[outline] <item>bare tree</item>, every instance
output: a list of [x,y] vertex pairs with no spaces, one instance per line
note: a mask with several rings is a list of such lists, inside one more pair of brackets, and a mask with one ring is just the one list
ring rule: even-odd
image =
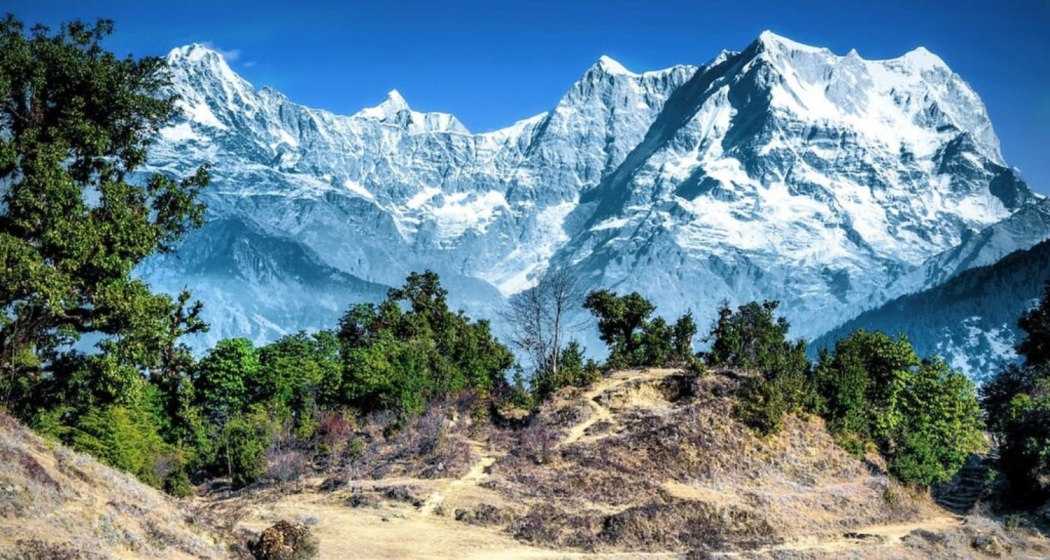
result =
[[530,357],[536,371],[548,370],[556,376],[559,368],[559,357],[572,311],[580,306],[583,294],[575,277],[565,269],[550,269],[536,286],[512,296],[502,317],[512,328],[511,342]]

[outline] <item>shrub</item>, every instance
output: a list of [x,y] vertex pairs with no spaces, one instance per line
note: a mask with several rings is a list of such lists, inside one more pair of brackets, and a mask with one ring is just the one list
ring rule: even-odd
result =
[[317,557],[319,545],[317,538],[313,536],[309,528],[301,524],[295,524],[282,520],[262,532],[257,540],[249,543],[249,550],[256,560],[310,560]]
[[919,365],[919,360],[909,341],[902,337],[894,339],[880,332],[869,332],[860,330],[839,341],[833,353],[822,352],[818,364],[813,373],[813,384],[815,388],[814,410],[826,419],[832,432],[843,440],[887,442],[902,420],[898,404],[902,392],[912,377],[914,368]]
[[260,367],[258,353],[254,348],[251,341],[243,338],[220,340],[199,363],[193,379],[199,406],[213,422],[221,424],[247,406],[251,394],[249,389],[257,379]]
[[1017,348],[1018,353],[1025,358],[1025,364],[1008,366],[982,387],[981,399],[988,417],[988,425],[1000,449],[1000,467],[1007,482],[1005,498],[1007,502],[1027,507],[1043,503],[1050,495],[1050,417],[1050,282],[1045,286],[1043,298],[1036,307],[1022,314],[1017,324],[1026,335]]
[[218,466],[228,474],[234,487],[242,487],[258,481],[267,472],[266,453],[270,446],[272,428],[269,424],[264,412],[257,412],[252,414],[236,416],[228,421],[222,429],[217,460],[221,462]]
[[927,486],[949,480],[962,466],[969,455],[983,448],[983,424],[974,386],[966,376],[950,369],[942,360],[923,361],[901,392],[897,413],[900,422],[888,441],[881,444],[890,460],[890,469],[903,481]]
[[714,365],[741,369],[754,373],[742,385],[736,408],[737,414],[744,422],[765,435],[779,430],[784,414],[800,409],[811,400],[807,378],[809,363],[805,355],[804,341],[790,342],[787,338],[789,323],[783,318],[776,318],[774,313],[779,304],[773,300],[761,303],[753,302],[740,306],[735,312],[725,305],[719,310],[719,316],[709,335],[713,345],[707,359]]
[[448,309],[445,290],[441,287],[437,275],[429,271],[421,274],[411,273],[403,287],[390,290],[387,299],[379,305],[366,304],[354,306],[342,318],[338,335],[345,368],[342,393],[345,402],[366,411],[390,408],[405,416],[412,416],[423,411],[428,401],[469,388],[484,391],[503,381],[503,374],[513,363],[513,355],[492,336],[487,321],[473,322],[461,312],[453,313]]
[[824,417],[838,442],[853,453],[862,454],[872,443],[887,458],[891,471],[904,482],[926,486],[950,479],[961,468],[969,454],[981,449],[983,428],[974,386],[964,375],[952,371],[939,359],[920,362],[910,342],[904,337],[893,338],[878,332],[857,331],[838,342],[833,353],[823,352],[812,376],[815,393],[813,409]]
[[581,345],[577,341],[572,341],[561,351],[557,373],[548,368],[539,369],[534,375],[532,381],[532,392],[536,401],[543,401],[563,387],[586,387],[592,383],[600,377],[600,371],[596,363],[592,359],[585,362]]
[[589,293],[583,305],[597,318],[600,338],[608,346],[610,353],[607,363],[611,368],[664,366],[684,362],[687,356],[692,354],[692,339],[695,334],[695,323],[690,314],[682,315],[672,327],[661,317],[649,319],[656,308],[636,291],[620,297],[609,290],[599,290]]

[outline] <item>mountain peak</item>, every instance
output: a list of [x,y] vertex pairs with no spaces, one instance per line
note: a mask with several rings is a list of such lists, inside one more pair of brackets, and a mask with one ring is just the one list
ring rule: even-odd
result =
[[205,44],[201,43],[193,43],[173,48],[168,54],[166,58],[170,64],[185,62],[195,63],[204,60],[217,58],[225,63],[224,57],[219,52]]
[[900,59],[921,70],[928,70],[940,68],[948,69],[947,64],[938,56],[923,46],[919,46],[900,57]]
[[822,53],[829,52],[828,49],[824,48],[807,45],[777,34],[769,30],[763,30],[755,41],[756,44],[760,45],[766,50],[807,52],[816,53]]
[[397,116],[398,113],[411,110],[407,102],[397,89],[392,89],[387,93],[383,102],[373,107],[363,109],[357,113],[358,116],[383,120],[390,119]]
[[621,63],[610,57],[603,54],[599,58],[595,64],[594,67],[603,71],[608,74],[633,76],[636,75],[621,64]]

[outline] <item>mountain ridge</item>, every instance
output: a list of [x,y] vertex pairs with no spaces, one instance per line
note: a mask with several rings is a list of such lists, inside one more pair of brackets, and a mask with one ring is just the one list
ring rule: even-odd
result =
[[[919,48],[896,58],[869,62],[853,51],[843,56],[766,32],[740,52],[724,51],[702,66],[683,65],[638,73],[603,55],[576,80],[550,110],[497,130],[472,134],[451,113],[415,112],[396,90],[378,105],[345,117],[299,105],[270,88],[256,88],[231,71],[219,54],[198,45],[172,50],[173,90],[182,96],[182,118],[165,130],[152,155],[153,170],[174,172],[213,162],[213,184],[205,194],[210,220],[235,215],[307,246],[327,265],[369,282],[395,286],[410,271],[431,268],[442,274],[456,306],[496,321],[503,298],[534,285],[550,266],[568,269],[587,287],[642,291],[667,316],[691,310],[706,322],[722,300],[778,299],[802,336],[816,336],[893,295],[882,289],[935,257],[1040,200],[1003,160],[987,112],[976,93],[935,55]],[[1015,246],[1036,243],[1042,232],[1019,235]],[[216,336],[237,332],[218,318]],[[194,234],[186,245],[209,242],[206,235]],[[594,334],[577,334],[594,349]]]

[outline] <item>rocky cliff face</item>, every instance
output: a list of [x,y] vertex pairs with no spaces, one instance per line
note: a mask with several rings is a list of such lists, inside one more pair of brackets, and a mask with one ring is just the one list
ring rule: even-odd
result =
[[[396,285],[409,271],[430,268],[440,273],[460,307],[491,318],[504,297],[534,285],[549,267],[570,268],[587,286],[642,291],[668,316],[691,309],[704,325],[721,300],[780,299],[797,335],[814,336],[897,294],[886,287],[913,292],[943,278],[945,266],[929,259],[975,239],[979,231],[1024,212],[1039,201],[1003,160],[986,111],[978,96],[936,56],[921,48],[895,59],[871,61],[800,44],[767,32],[740,52],[724,52],[705,64],[635,74],[607,57],[599,58],[549,111],[496,131],[472,134],[451,114],[415,112],[395,90],[379,105],[346,117],[298,105],[270,88],[257,89],[235,74],[218,54],[198,44],[175,49],[168,55],[184,116],[164,131],[150,161],[156,170],[182,171],[211,162],[215,180],[207,195],[211,220],[247,223],[261,254],[282,242],[361,285]],[[223,303],[210,311],[214,337],[248,332],[263,340],[285,329],[330,324],[330,316],[283,279],[277,291],[256,290],[256,297],[297,302],[301,318],[289,326],[282,315],[251,309],[210,271],[196,270],[193,282]],[[178,278],[202,247],[242,242],[208,228],[188,238],[180,252],[148,264],[144,276]],[[1045,220],[1016,235],[1011,248],[1025,248],[1046,236]],[[271,261],[271,278],[296,278],[295,259],[262,257]],[[366,297],[360,288],[346,288],[330,306]]]

